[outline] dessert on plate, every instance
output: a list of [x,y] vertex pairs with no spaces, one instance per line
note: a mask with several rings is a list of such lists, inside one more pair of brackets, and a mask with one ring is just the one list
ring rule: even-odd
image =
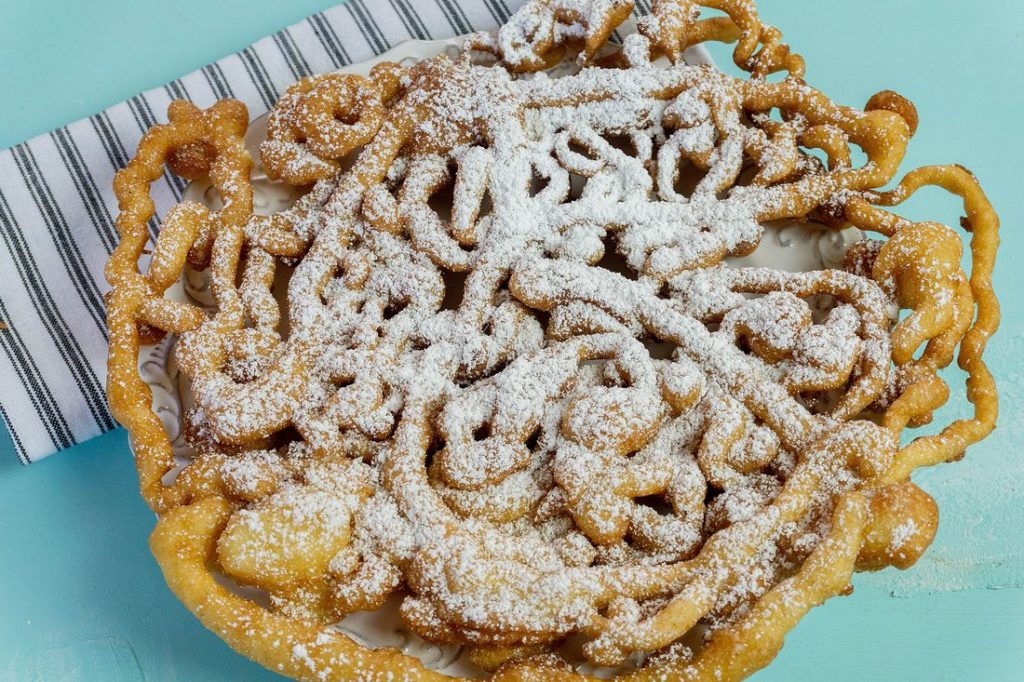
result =
[[[245,144],[249,115],[242,103],[226,99],[205,110],[177,100],[115,180],[121,241],[107,265],[110,407],[130,432],[144,498],[159,516],[150,544],[171,589],[201,621],[241,653],[296,679],[439,679],[449,675],[503,679],[740,679],[769,663],[803,614],[829,597],[848,592],[853,571],[912,566],[935,536],[937,505],[909,476],[916,468],[956,459],[994,428],[998,396],[981,355],[999,320],[991,280],[999,221],[973,175],[960,166],[928,166],[895,178],[918,119],[912,103],[890,90],[876,94],[860,109],[835,103],[805,80],[804,63],[746,0],[665,0],[627,32],[630,0],[530,0],[495,33],[468,36],[456,56],[442,54],[410,66],[381,61],[365,76],[332,72],[296,82],[272,108],[255,160]],[[744,260],[785,225],[859,237],[836,263],[796,272]],[[139,370],[140,346],[170,342],[184,388],[183,463]],[[891,210],[924,185],[938,185],[963,199],[969,275],[960,232],[939,222],[912,222]],[[213,188],[215,202],[183,201],[168,212],[153,243],[146,226],[155,212],[147,188],[165,169]],[[955,393],[939,372],[955,359],[966,374],[971,417],[931,426],[933,412]],[[683,59],[685,49],[711,40],[731,43],[741,79]],[[299,199],[270,214],[254,212],[253,164]],[[209,287],[206,303],[167,293],[198,272]],[[375,617],[402,633],[392,646],[378,647],[364,635]],[[928,436],[900,438],[928,424]]]

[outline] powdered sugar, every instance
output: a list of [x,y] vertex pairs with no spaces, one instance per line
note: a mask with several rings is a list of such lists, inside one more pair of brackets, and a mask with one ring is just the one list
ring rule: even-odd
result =
[[[750,121],[743,109],[743,84],[704,67],[652,65],[640,39],[630,40],[629,70],[585,68],[576,76],[517,78],[504,69],[438,59],[418,66],[405,80],[407,91],[350,172],[320,183],[301,205],[296,235],[309,249],[279,257],[298,260],[288,285],[288,333],[279,334],[277,318],[253,314],[271,278],[260,277],[240,302],[271,350],[248,337],[227,349],[235,363],[223,372],[216,362],[183,362],[193,381],[205,448],[229,456],[223,472],[233,494],[254,504],[237,512],[221,541],[221,564],[230,575],[273,591],[281,609],[312,609],[327,588],[292,583],[330,575],[330,596],[342,611],[375,607],[403,587],[405,621],[425,639],[495,645],[553,642],[577,632],[602,633],[587,651],[594,660],[619,661],[631,652],[620,642],[645,640],[644,651],[668,645],[652,620],[669,598],[690,599],[716,623],[768,590],[787,561],[776,545],[787,532],[812,545],[836,495],[858,484],[855,468],[827,444],[812,462],[796,460],[874,399],[888,376],[888,299],[870,280],[843,272],[790,273],[718,267],[724,257],[749,253],[764,232],[760,221],[785,214],[793,193],[809,204],[822,203],[833,189],[826,183],[798,185],[808,174],[827,172],[802,162],[795,144],[799,119],[770,134]],[[586,37],[588,24],[530,15],[494,43],[507,55],[524,54],[516,38],[538,21],[558,39]],[[847,389],[832,416],[809,410],[802,394]],[[823,293],[841,301],[820,324],[814,324],[805,299]],[[612,248],[623,256],[631,277],[596,266]],[[673,347],[671,359],[654,358],[644,344],[657,341]],[[253,226],[247,237],[273,252],[265,233]],[[291,655],[310,667],[309,652],[300,643]],[[451,217],[436,207],[451,188]],[[748,164],[756,181],[736,185]],[[221,342],[196,336],[187,347]],[[467,273],[457,292],[451,272]]]

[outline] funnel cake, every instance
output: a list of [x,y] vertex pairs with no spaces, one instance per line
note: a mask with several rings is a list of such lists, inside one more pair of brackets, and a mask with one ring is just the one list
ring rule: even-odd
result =
[[[108,263],[109,400],[116,417],[131,433],[143,496],[160,517],[150,543],[173,592],[237,651],[297,679],[433,679],[445,676],[396,649],[364,647],[336,625],[348,616],[397,603],[405,627],[430,643],[462,646],[476,673],[500,679],[571,679],[614,673],[628,679],[740,679],[771,661],[788,632],[811,607],[848,590],[852,571],[912,565],[934,538],[938,513],[932,498],[908,479],[913,469],[958,458],[994,427],[998,397],[981,354],[999,319],[991,282],[999,221],[972,174],[957,165],[913,170],[888,192],[918,119],[911,103],[893,92],[878,93],[861,110],[836,104],[803,80],[804,65],[747,0],[661,1],[617,47],[607,40],[633,9],[629,0],[532,0],[495,33],[470,36],[458,57],[376,66],[368,77],[330,73],[296,82],[273,108],[260,154],[268,176],[306,191],[292,208],[269,215],[254,214],[244,105],[227,99],[204,111],[179,100],[144,137],[135,158],[116,176],[121,242]],[[808,221],[870,233],[848,251],[844,268],[802,272],[724,265],[756,249],[770,221]],[[194,397],[185,422],[192,458],[181,470],[137,367],[140,345],[175,335],[175,357]],[[167,213],[146,270],[140,270],[154,208],[147,189],[166,167],[186,178],[209,178],[222,204],[217,210],[186,200]],[[963,272],[961,236],[941,223],[911,221],[889,211],[924,185],[939,185],[963,199],[971,269]],[[927,424],[951,395],[941,370],[957,355],[974,413],[900,446],[903,430]],[[740,79],[681,60],[684,48],[705,41],[735,42],[734,61],[751,75]],[[163,295],[185,270],[207,271],[214,304],[208,309]],[[575,75],[548,75],[544,69],[569,60],[583,67]]]

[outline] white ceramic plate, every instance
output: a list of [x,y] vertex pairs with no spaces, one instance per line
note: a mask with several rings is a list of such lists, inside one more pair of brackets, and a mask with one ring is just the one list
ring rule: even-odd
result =
[[[806,224],[793,223],[786,225],[769,225],[757,249],[748,256],[727,261],[732,266],[762,266],[791,271],[806,271],[839,266],[849,245],[861,238],[861,233],[854,228],[836,232]],[[484,676],[483,672],[464,657],[462,647],[433,645],[424,641],[403,626],[398,613],[399,597],[394,597],[376,612],[352,614],[335,627],[362,645],[373,648],[394,647],[421,660],[426,667],[454,676]],[[187,382],[179,373],[173,357],[174,337],[169,335],[156,345],[145,349],[140,355],[140,375],[152,390],[154,411],[162,420],[180,465],[189,461],[191,453],[183,437],[182,418],[191,403]],[[253,179],[255,212],[271,215],[287,208],[301,195],[289,186],[268,180],[258,160],[257,146],[266,135],[266,115],[253,120],[245,138],[254,159]],[[457,54],[465,36],[446,40],[405,42],[373,59],[345,67],[342,72],[366,75],[375,64],[384,61],[396,62],[407,66],[442,53]],[[166,297],[212,308],[213,304],[204,275],[187,270],[181,280],[166,292]],[[214,209],[220,205],[208,182],[193,182],[185,189],[184,198],[202,202]],[[683,57],[691,64],[713,64],[710,55],[702,45],[687,50]],[[576,670],[600,677],[611,677],[616,670],[595,667],[581,659]],[[572,65],[561,65],[552,75],[558,75],[574,69]],[[167,476],[174,479],[176,470]]]

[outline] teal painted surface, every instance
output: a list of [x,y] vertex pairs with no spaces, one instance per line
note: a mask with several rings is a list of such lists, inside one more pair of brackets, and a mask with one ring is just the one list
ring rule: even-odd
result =
[[[1000,381],[1002,406],[999,430],[961,462],[923,472],[914,478],[939,501],[942,518],[937,542],[914,570],[857,576],[853,597],[836,599],[811,613],[790,636],[774,666],[755,677],[762,682],[811,679],[1019,680],[1024,642],[1024,396],[1024,278],[1020,154],[1024,146],[1020,113],[1024,108],[1024,4],[1017,0],[962,0],[940,4],[930,0],[817,0],[761,0],[762,12],[809,61],[808,80],[842,102],[860,105],[877,89],[894,88],[914,100],[923,117],[905,166],[958,161],[977,173],[1002,216],[1004,229],[996,286],[1003,304],[1003,328],[990,347],[990,364]],[[28,468],[17,466],[7,434],[0,435],[0,680],[280,680],[235,654],[198,624],[168,593],[145,544],[154,519],[139,499],[125,437],[120,430]],[[92,112],[148,87],[158,85],[330,4],[330,0],[216,0],[69,2],[54,0],[0,0],[0,148]],[[954,202],[936,190],[924,192],[907,206],[910,216],[955,223],[960,211]],[[950,407],[940,417],[965,412]]]

